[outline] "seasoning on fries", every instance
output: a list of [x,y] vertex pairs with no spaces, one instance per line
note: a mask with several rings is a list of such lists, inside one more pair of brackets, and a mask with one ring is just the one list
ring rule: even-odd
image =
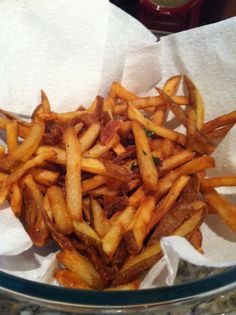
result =
[[[162,256],[160,241],[163,236],[174,235],[186,237],[197,250],[202,253],[202,235],[199,228],[207,212],[219,215],[228,226],[236,232],[236,208],[222,197],[214,188],[222,186],[236,186],[236,174],[212,178],[205,178],[205,170],[215,167],[214,159],[211,155],[219,143],[236,124],[236,110],[206,122],[203,98],[194,83],[186,76],[177,75],[167,80],[162,89],[157,88],[157,96],[140,97],[129,91],[117,82],[113,83],[108,96],[104,99],[98,96],[88,109],[80,108],[72,112],[62,113],[53,112],[45,92],[41,91],[42,101],[33,113],[29,123],[1,109],[0,128],[6,131],[6,146],[0,146],[0,203],[8,200],[15,215],[21,219],[35,246],[42,247],[53,239],[62,250],[56,257],[61,265],[54,276],[58,283],[68,288],[91,290],[133,290],[138,289],[140,281],[146,270],[155,264]],[[177,123],[185,128],[185,133],[170,129],[167,124],[168,111],[172,112]],[[178,95],[178,89],[181,82],[185,85],[186,95]]]

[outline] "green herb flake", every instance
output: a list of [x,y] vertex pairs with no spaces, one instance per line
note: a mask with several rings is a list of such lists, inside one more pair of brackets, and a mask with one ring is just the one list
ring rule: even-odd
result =
[[143,149],[142,151],[145,156],[147,155],[147,154]]
[[158,166],[161,166],[162,164],[162,162],[160,158],[153,156],[152,156],[154,164]]
[[144,129],[146,136],[152,139],[154,138],[154,133],[150,131],[144,127]]

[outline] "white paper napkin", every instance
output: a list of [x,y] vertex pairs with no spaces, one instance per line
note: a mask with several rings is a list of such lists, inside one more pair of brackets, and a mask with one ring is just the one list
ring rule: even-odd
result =
[[[231,19],[215,24],[165,37],[157,45],[153,36],[137,22],[105,1],[57,1],[56,5],[49,1],[23,1],[9,0],[0,2],[0,106],[16,112],[29,113],[39,102],[39,88],[45,88],[55,110],[69,110],[81,103],[88,104],[98,92],[104,94],[113,80],[119,80],[136,93],[141,93],[151,88],[161,76],[165,79],[170,76],[179,73],[185,73],[190,76],[202,92],[206,106],[207,119],[235,109],[236,99],[236,69],[234,60],[236,56],[236,18]],[[157,286],[164,283],[170,284],[174,281],[179,259],[181,258],[196,264],[211,266],[225,266],[236,264],[235,249],[235,236],[231,235],[221,220],[209,219],[201,226],[204,242],[205,256],[200,255],[183,239],[177,237],[163,238],[162,244],[165,257],[150,270],[142,284],[143,287]],[[28,279],[49,281],[55,267],[55,254],[37,256],[37,252],[30,258],[31,249],[27,251],[29,245],[26,233],[22,228],[20,240],[27,239],[15,255],[20,254],[23,264],[14,264],[14,259],[8,255],[12,255],[16,249],[15,243],[9,243],[0,254],[0,269],[15,274],[21,274]],[[230,174],[236,171],[235,154],[235,128],[215,153],[219,173]],[[9,210],[0,213],[5,221],[9,214]],[[13,232],[5,235],[6,244],[13,236]],[[79,24],[78,18],[82,13],[83,23]],[[2,242],[0,237],[0,249],[4,248]],[[15,231],[19,232],[19,220]],[[95,2],[98,11],[94,14]],[[85,29],[80,28],[83,24],[87,23]],[[10,215],[9,226],[13,219]],[[223,193],[230,193],[227,189]],[[231,191],[231,198],[235,198]],[[17,32],[13,31],[17,26]],[[215,249],[217,243],[217,255]]]
[[[104,95],[113,80],[121,81],[122,77],[129,78],[128,87],[135,87],[137,92],[145,91],[154,85],[160,78],[156,62],[157,58],[155,37],[137,21],[129,16],[106,0],[59,0],[55,1],[43,0],[26,0],[22,1],[14,0],[0,1],[0,106],[14,112],[25,114],[30,114],[40,101],[40,88],[45,90],[55,111],[65,111],[74,110],[80,105],[89,105],[99,93]],[[136,77],[132,76],[134,69],[124,65],[134,52],[137,57],[136,61],[133,65],[140,69],[142,73],[146,72],[145,84],[137,83]],[[148,61],[146,52],[143,48],[151,45]]]

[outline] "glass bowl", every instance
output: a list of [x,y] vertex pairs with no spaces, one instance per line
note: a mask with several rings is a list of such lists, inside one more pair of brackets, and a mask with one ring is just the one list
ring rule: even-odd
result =
[[[182,268],[179,269],[181,274],[177,276],[177,282],[182,283],[169,287],[164,287],[133,291],[90,291],[69,289],[35,282],[27,280],[0,272],[0,314],[10,314],[11,306],[15,309],[21,310],[30,305],[31,308],[39,307],[40,311],[50,309],[50,313],[46,313],[39,311],[39,313],[33,312],[29,314],[53,314],[57,311],[79,314],[108,314],[127,313],[170,314],[176,315],[190,314],[189,311],[195,309],[193,314],[221,314],[217,305],[217,313],[213,312],[212,305],[216,305],[216,301],[220,299],[230,293],[232,295],[233,290],[236,286],[236,268],[219,269],[191,266],[182,262]],[[222,308],[222,313],[226,314],[226,303],[224,302]],[[235,309],[236,299],[231,304],[231,308]],[[196,312],[196,306],[202,308],[200,313]],[[189,282],[190,277],[194,279],[201,278],[200,280],[196,280]],[[1,306],[1,301],[5,303]],[[1,311],[5,306],[5,311]],[[21,314],[19,312],[14,314]]]

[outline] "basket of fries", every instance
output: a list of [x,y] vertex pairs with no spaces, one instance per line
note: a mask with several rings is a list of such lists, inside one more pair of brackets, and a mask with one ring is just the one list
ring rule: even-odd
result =
[[[235,164],[233,164],[234,144],[230,145],[228,152],[223,152],[227,162],[221,164],[215,152],[222,152],[222,144],[228,144],[231,135],[235,135],[236,112],[233,103],[214,111],[200,78],[189,71],[169,75],[163,74],[163,80],[145,95],[115,80],[105,92],[95,96],[88,106],[76,106],[73,110],[63,111],[56,110],[46,90],[41,90],[39,105],[34,108],[30,117],[14,114],[5,107],[0,108],[0,126],[3,142],[0,147],[0,226],[3,232],[0,242],[0,290],[4,295],[61,310],[77,312],[114,312],[123,308],[124,312],[158,308],[164,312],[175,306],[176,312],[181,303],[192,303],[203,300],[235,287],[235,271],[236,216],[235,193],[231,194],[231,201],[221,188],[232,189],[236,186]],[[215,268],[223,267],[225,271],[194,282],[191,275],[185,284],[174,285],[180,259],[196,265],[192,270],[201,266],[209,267],[207,275]],[[226,99],[235,99],[229,79],[226,79],[231,95],[224,95]],[[168,39],[165,43],[178,41],[178,36]],[[191,39],[199,33],[193,29]],[[166,69],[173,63],[166,62]],[[203,93],[196,82],[203,86]],[[149,79],[154,80],[150,74]]]

